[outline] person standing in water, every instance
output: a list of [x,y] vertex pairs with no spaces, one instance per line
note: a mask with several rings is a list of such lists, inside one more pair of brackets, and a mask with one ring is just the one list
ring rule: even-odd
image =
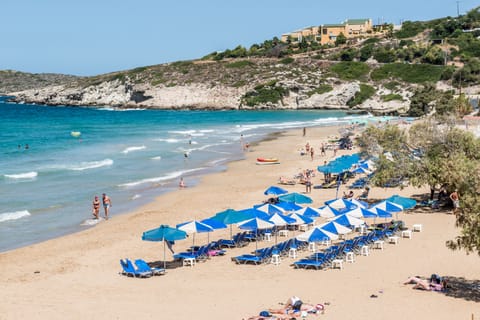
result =
[[94,219],[98,219],[99,217],[100,202],[98,196],[95,196],[93,201],[92,204],[93,208],[92,212],[94,217]]
[[104,206],[105,219],[108,220],[108,217],[109,209],[112,205],[111,200],[104,192],[102,195],[103,208]]

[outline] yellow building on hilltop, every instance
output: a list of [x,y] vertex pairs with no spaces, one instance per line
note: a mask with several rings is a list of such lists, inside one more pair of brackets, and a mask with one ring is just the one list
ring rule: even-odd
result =
[[348,39],[372,33],[373,31],[372,19],[348,19],[340,24],[327,24],[316,27],[310,27],[282,35],[280,39],[284,42],[301,42],[304,38],[308,41],[314,40],[323,45],[326,44],[334,44],[338,36],[342,34]]

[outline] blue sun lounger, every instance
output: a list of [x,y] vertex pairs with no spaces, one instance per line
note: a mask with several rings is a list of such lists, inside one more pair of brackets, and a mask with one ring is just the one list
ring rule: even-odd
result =
[[141,259],[137,259],[136,261],[135,259],[135,264],[137,267],[137,271],[142,272],[150,272],[154,275],[164,275],[166,271],[164,270],[166,269],[160,268],[150,267],[145,261]]
[[129,259],[125,259],[125,260],[120,259],[120,263],[122,267],[123,271],[120,273],[127,276],[134,277],[145,278],[150,277],[154,274],[153,273],[149,271],[142,271],[135,269],[134,265],[133,264]]
[[253,262],[255,264],[260,264],[266,262],[271,256],[274,249],[273,247],[269,247],[259,253],[254,255],[250,254],[246,254],[233,258],[234,261],[238,264],[242,263],[245,264],[249,262]]

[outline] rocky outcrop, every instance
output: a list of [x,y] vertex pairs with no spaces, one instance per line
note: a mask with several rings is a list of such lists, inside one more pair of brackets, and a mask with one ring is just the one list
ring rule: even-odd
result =
[[220,86],[212,87],[200,84],[193,84],[182,86],[166,87],[168,86],[154,87],[142,84],[138,85],[126,83],[115,80],[84,88],[60,86],[55,86],[12,93],[15,97],[12,101],[54,105],[102,106],[110,106],[144,108],[169,109],[235,109],[239,107],[241,97],[245,92],[245,90]]
[[358,82],[349,82],[338,85],[331,91],[326,93],[320,94],[314,94],[310,97],[304,100],[300,101],[299,108],[310,109],[318,108],[337,109],[343,109],[347,108],[347,102],[353,98],[358,91],[360,91],[360,86]]
[[[288,93],[279,103],[269,103],[252,107],[242,106],[242,97],[247,91],[248,87],[236,88],[218,85],[215,86],[195,83],[185,85],[167,86],[163,85],[155,87],[148,84],[134,84],[117,80],[104,82],[83,88],[76,86],[55,86],[13,93],[14,101],[32,103],[54,105],[105,106],[136,108],[165,109],[300,109],[350,109],[347,104],[361,88],[357,81],[340,83],[335,79],[331,79],[333,90],[326,93],[309,95],[306,93],[312,88],[291,80],[280,84],[288,89]],[[403,92],[403,100],[382,101],[381,96],[391,92],[382,88],[377,95],[354,108],[375,113],[403,113],[407,111],[409,103],[407,91]]]

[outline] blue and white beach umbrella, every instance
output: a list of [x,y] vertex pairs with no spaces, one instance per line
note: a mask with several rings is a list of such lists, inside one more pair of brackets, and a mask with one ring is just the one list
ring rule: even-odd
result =
[[320,217],[321,213],[322,212],[318,209],[311,207],[305,207],[301,209],[295,211],[295,213],[308,217]]
[[275,204],[275,206],[279,207],[286,211],[293,211],[301,209],[302,207],[297,204],[293,202],[285,201],[280,201],[280,202]]
[[359,207],[357,208],[346,212],[347,215],[352,216],[356,218],[376,218],[379,216],[374,211],[367,209]]
[[271,214],[278,213],[282,214],[285,213],[285,210],[278,206],[268,203],[265,204],[259,205],[255,205],[254,208],[256,209],[264,212],[271,215]]
[[[249,220],[247,220],[237,226],[241,229],[253,231],[258,235],[258,230],[273,228],[274,224],[272,222],[258,218],[254,218]],[[259,242],[255,241],[256,245],[256,249],[258,249],[258,243]]]
[[396,213],[398,218],[398,212],[399,212],[403,211],[403,207],[400,205],[392,202],[386,201],[382,201],[372,206],[370,209],[380,209],[387,212],[392,213]]
[[328,240],[336,240],[338,239],[338,235],[322,229],[323,228],[317,227],[316,227],[296,237],[296,239],[297,239],[301,241],[314,242],[318,242]]
[[332,218],[336,216],[341,214],[339,211],[329,206],[324,206],[320,208],[319,207],[320,215],[321,217],[326,218]]
[[187,234],[193,234],[192,240],[192,244],[194,247],[195,243],[195,233],[213,232],[214,230],[211,226],[195,220],[192,221],[179,224],[177,224],[177,229],[187,232]]
[[389,201],[385,201],[385,200],[373,205],[372,208],[377,208],[390,212],[399,212],[403,211],[403,207],[399,204],[394,203]]
[[270,216],[268,220],[276,226],[284,226],[295,223],[295,219],[292,218],[286,215],[276,213],[271,216]]
[[372,172],[367,169],[362,167],[357,167],[356,169],[352,170],[353,173],[358,174],[369,174]]
[[332,221],[348,227],[351,226],[357,227],[361,225],[364,225],[365,223],[364,221],[358,218],[353,217],[348,214],[343,214],[337,217],[333,220]]
[[357,207],[364,208],[365,208],[365,209],[369,207],[368,203],[353,198],[351,199],[345,199],[345,201],[347,201],[351,203]]
[[319,227],[322,228],[322,229],[331,233],[338,234],[346,234],[351,232],[353,231],[349,228],[345,226],[334,221],[330,221],[330,222],[324,224]]
[[383,218],[388,218],[392,217],[392,213],[381,209],[373,207],[368,210],[375,212],[376,213],[378,217]]
[[294,213],[289,216],[289,217],[295,220],[295,222],[291,224],[295,225],[308,224],[315,222],[314,221],[311,217],[309,217],[305,216],[297,213]]
[[340,199],[334,199],[326,201],[325,204],[332,208],[333,208],[342,213],[345,211],[355,209],[357,206],[353,204],[353,203],[342,198],[338,198]]

